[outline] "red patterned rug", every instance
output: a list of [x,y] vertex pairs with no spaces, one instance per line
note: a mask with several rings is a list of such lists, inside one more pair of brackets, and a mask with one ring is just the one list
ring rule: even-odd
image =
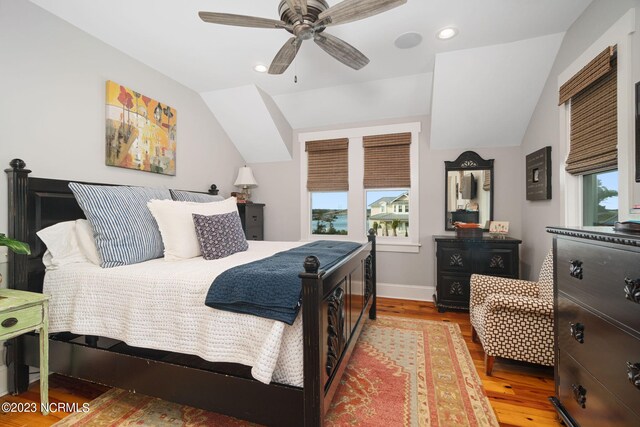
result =
[[[499,426],[483,389],[458,325],[446,322],[413,320],[381,316],[375,321],[367,321],[326,418],[326,426],[439,426],[444,427],[467,426]],[[253,424],[217,414],[117,389],[112,389],[91,402],[89,412],[73,414],[59,422],[54,426],[249,426]]]

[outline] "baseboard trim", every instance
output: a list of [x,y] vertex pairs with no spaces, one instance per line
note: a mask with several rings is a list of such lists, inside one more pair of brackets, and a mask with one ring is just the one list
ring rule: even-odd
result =
[[433,301],[433,295],[435,292],[435,286],[422,286],[386,283],[377,283],[377,296],[384,297],[402,299],[424,301]]

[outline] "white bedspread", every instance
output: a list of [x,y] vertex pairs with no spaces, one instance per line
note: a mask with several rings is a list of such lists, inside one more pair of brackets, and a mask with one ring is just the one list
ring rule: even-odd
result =
[[223,271],[236,265],[248,263],[303,244],[299,242],[271,242],[249,241],[249,250],[216,261],[205,261],[201,257],[178,261],[153,260],[133,265],[104,269],[89,263],[68,264],[46,273],[43,293],[50,295],[50,332],[69,331],[73,333],[103,336],[123,341],[130,345],[195,355],[212,362],[232,362],[250,366],[253,377],[264,383],[275,382],[298,386],[303,386],[302,315],[298,317],[292,326],[276,321],[248,315],[216,310],[204,305],[205,297],[214,278]]

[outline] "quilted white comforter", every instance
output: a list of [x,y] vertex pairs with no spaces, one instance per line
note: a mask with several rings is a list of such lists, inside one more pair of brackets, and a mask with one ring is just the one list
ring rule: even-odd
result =
[[73,333],[103,336],[123,341],[128,345],[196,355],[213,362],[231,362],[251,366],[253,378],[265,383],[276,382],[296,386],[303,386],[302,315],[298,317],[292,326],[273,320],[212,309],[204,305],[205,297],[214,278],[228,268],[254,261],[303,244],[299,242],[269,242],[249,241],[249,250],[216,261],[205,261],[200,257],[179,261],[153,260],[133,265],[104,269],[89,263],[68,264],[46,273],[43,293],[50,295],[50,332],[69,331]]

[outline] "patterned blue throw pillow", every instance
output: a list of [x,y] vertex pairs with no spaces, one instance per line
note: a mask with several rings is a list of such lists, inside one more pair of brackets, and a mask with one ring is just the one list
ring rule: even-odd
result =
[[224,200],[224,197],[217,195],[213,195],[202,193],[193,192],[180,190],[175,190],[171,189],[170,191],[172,199],[175,201],[182,201],[189,202],[206,203]]
[[238,212],[229,213],[207,216],[205,215],[193,214],[193,218],[197,237],[199,242],[202,255],[205,260],[212,260],[226,257],[235,253],[248,250],[248,244],[243,230]]
[[138,187],[89,185],[70,182],[69,186],[93,229],[96,246],[102,260],[101,267],[107,268],[138,263],[163,256],[164,249],[161,236],[156,222],[147,206],[147,202],[154,199],[171,200],[169,189]]

